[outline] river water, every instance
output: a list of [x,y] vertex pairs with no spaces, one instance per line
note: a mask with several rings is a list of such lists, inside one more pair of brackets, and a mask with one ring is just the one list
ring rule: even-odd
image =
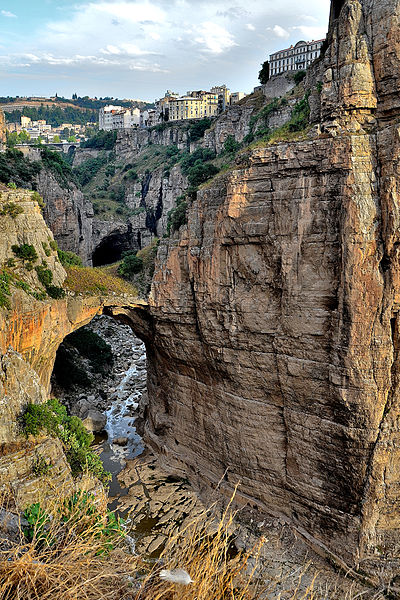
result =
[[[123,496],[127,489],[122,488],[117,478],[119,474],[126,465],[126,461],[141,455],[145,447],[135,428],[135,412],[143,393],[146,393],[146,353],[144,344],[133,333],[129,327],[116,322],[111,318],[104,315],[93,320],[89,326],[91,330],[101,336],[112,348],[114,359],[114,364],[106,377],[95,383],[90,396],[97,408],[103,412],[107,418],[104,434],[97,436],[98,448],[105,469],[112,474],[112,479],[109,492],[111,498]],[[96,386],[101,386],[102,390],[96,390]]]

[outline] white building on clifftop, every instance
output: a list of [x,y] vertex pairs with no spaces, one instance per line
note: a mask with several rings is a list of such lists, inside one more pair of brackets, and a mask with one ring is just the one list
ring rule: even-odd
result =
[[129,109],[119,106],[108,105],[100,109],[99,114],[99,130],[107,130],[130,129],[139,125],[140,117],[140,110],[137,108],[133,109]]
[[299,41],[296,45],[274,53],[270,55],[270,77],[289,71],[306,70],[316,58],[320,55],[322,44],[326,40],[322,39],[317,41],[313,40],[309,42],[303,41]]

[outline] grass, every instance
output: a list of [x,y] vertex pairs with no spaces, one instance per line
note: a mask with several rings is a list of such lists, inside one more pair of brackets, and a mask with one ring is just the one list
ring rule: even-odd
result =
[[119,265],[112,265],[105,267],[95,267],[97,268],[72,266],[66,267],[67,277],[64,283],[64,289],[82,294],[110,294],[114,293],[118,295],[123,294],[127,294],[136,297],[138,293],[136,288],[121,278],[117,276],[116,271]]
[[[254,577],[257,567],[257,556],[263,541],[249,552],[239,553],[231,559],[230,547],[233,516],[229,506],[211,534],[204,521],[211,516],[206,513],[195,519],[176,536],[171,537],[160,560],[155,564],[144,557],[130,554],[127,550],[124,533],[115,517],[111,516],[106,507],[106,496],[100,492],[96,497],[81,491],[72,503],[59,494],[51,505],[44,510],[36,505],[30,506],[28,532],[24,535],[24,527],[20,526],[19,539],[10,543],[11,547],[0,552],[0,600],[120,600],[124,599],[137,600],[255,600],[260,597],[261,588]],[[176,567],[184,568],[190,575],[194,582],[186,586],[162,581],[159,576],[161,569],[172,569]]]

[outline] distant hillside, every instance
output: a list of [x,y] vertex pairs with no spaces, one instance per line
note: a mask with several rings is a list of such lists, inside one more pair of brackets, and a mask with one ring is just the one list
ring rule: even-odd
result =
[[59,126],[63,123],[80,124],[84,124],[88,122],[97,122],[99,109],[111,103],[129,108],[141,108],[154,106],[148,103],[136,100],[132,101],[122,100],[110,98],[92,99],[88,97],[70,99],[58,98],[54,100],[50,99],[38,99],[6,97],[0,97],[0,106],[3,110],[5,114],[7,122],[19,122],[22,115],[28,116],[33,120],[44,119],[50,124],[55,127]]

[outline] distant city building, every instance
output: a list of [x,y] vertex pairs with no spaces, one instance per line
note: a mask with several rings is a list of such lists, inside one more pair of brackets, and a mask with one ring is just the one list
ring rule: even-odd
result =
[[218,94],[217,94],[200,90],[198,91],[188,91],[186,96],[173,99],[169,102],[169,120],[171,121],[193,119],[201,119],[207,117],[216,116],[218,113]]
[[235,93],[231,93],[230,100],[230,104],[233,105],[235,104],[244,98],[247,95],[243,92],[233,92]]
[[129,109],[119,106],[108,105],[100,109],[99,114],[99,130],[109,130],[128,129],[139,126],[140,121],[140,110],[136,108],[134,109]]
[[311,63],[317,58],[319,57],[324,39],[314,41],[313,39],[311,42],[299,41],[296,45],[274,53],[270,55],[270,76],[274,76],[289,71],[306,70]]
[[210,92],[218,95],[218,111],[222,113],[230,102],[231,92],[224,83],[223,85],[219,86],[215,86],[211,88]]

